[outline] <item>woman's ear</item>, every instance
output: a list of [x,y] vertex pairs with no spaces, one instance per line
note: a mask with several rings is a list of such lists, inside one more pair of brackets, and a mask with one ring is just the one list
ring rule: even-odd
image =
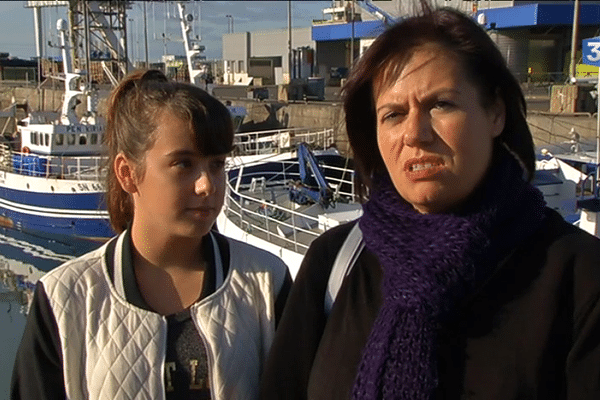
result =
[[120,185],[125,192],[132,194],[137,191],[135,175],[134,171],[134,167],[131,161],[127,159],[123,153],[120,153],[116,156],[113,167],[118,181],[119,181]]
[[492,137],[495,138],[499,136],[503,131],[505,126],[506,118],[506,107],[504,102],[500,96],[498,96],[497,99],[491,107],[489,111],[490,111],[490,116],[492,119]]

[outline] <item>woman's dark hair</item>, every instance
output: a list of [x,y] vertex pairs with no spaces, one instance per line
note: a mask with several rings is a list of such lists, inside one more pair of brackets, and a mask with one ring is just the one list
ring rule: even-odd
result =
[[135,165],[135,172],[138,177],[143,177],[145,170],[145,154],[156,142],[155,132],[163,110],[169,110],[190,123],[192,130],[195,134],[198,151],[203,155],[216,155],[227,154],[232,150],[234,130],[231,116],[227,108],[218,100],[197,86],[185,83],[171,82],[159,70],[137,70],[126,76],[112,92],[108,100],[107,123],[104,139],[108,152],[108,160],[106,184],[106,201],[112,227],[118,233],[122,232],[133,219],[133,205],[130,195],[122,189],[114,170],[114,160],[120,152]]
[[526,121],[526,104],[520,85],[511,72],[497,46],[488,35],[473,19],[457,10],[448,8],[431,9],[424,0],[422,4],[423,11],[418,15],[404,19],[381,34],[374,42],[353,68],[343,91],[346,128],[359,177],[359,196],[364,197],[366,188],[370,187],[372,174],[385,171],[385,165],[378,149],[374,92],[374,83],[377,79],[380,86],[387,86],[395,80],[416,48],[425,44],[436,44],[458,56],[469,79],[478,89],[484,107],[489,107],[499,98],[504,102],[506,110],[505,128],[496,139],[495,146],[504,144],[525,168],[529,180],[533,177],[535,169],[535,156],[532,136]]

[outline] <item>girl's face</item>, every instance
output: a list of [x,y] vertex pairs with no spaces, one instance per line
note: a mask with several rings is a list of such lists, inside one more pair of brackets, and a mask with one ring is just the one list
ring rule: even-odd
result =
[[505,109],[500,99],[490,107],[483,107],[479,91],[469,80],[457,56],[437,46],[429,45],[417,48],[395,81],[388,87],[375,80],[375,97],[378,147],[393,183],[399,194],[421,213],[443,212],[455,207],[465,200],[482,180],[491,164],[493,141],[504,129]]
[[134,204],[134,224],[140,226],[146,232],[157,237],[191,237],[200,238],[208,233],[223,205],[225,186],[225,155],[211,156],[203,156],[197,149],[195,135],[189,123],[170,111],[165,109],[158,117],[158,126],[155,132],[155,143],[145,154],[145,170],[143,177],[135,179]]

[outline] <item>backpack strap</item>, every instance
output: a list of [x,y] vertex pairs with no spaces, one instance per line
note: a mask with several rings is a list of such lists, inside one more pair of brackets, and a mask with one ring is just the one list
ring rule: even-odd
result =
[[330,274],[324,301],[324,307],[325,315],[328,316],[331,311],[333,304],[345,277],[350,273],[354,265],[364,246],[364,242],[362,239],[362,233],[357,222],[350,231],[346,239],[338,252]]

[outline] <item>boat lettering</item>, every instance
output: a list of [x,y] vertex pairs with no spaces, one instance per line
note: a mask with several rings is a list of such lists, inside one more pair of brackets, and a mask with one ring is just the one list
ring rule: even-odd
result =
[[77,190],[86,192],[93,191],[104,191],[104,185],[101,183],[89,183],[91,184],[85,183],[78,183],[77,186]]
[[67,133],[87,133],[91,132],[102,131],[103,130],[103,126],[97,125],[67,125],[66,124],[65,129]]

